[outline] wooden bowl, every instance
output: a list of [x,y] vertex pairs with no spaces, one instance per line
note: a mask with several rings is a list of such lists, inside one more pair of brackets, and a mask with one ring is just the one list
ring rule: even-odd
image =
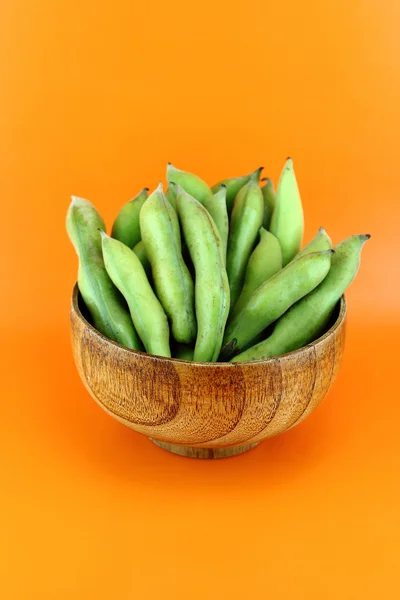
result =
[[89,392],[102,408],[117,420],[152,439],[159,446],[177,454],[199,458],[220,458],[242,453],[265,439],[279,434],[302,422],[326,396],[338,372],[345,343],[346,302],[344,296],[339,303],[335,323],[321,338],[301,349],[276,358],[242,363],[201,363],[166,358],[130,350],[110,340],[96,330],[83,315],[80,308],[82,304],[76,284],[73,291],[70,317],[73,351],[76,365],[82,380]]

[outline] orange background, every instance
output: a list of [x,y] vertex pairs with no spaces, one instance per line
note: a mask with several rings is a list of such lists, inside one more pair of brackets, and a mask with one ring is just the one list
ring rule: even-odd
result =
[[[207,0],[193,5],[182,0],[134,2],[15,0],[1,2],[0,45],[1,319],[0,518],[0,597],[9,600],[140,598],[176,600],[274,598],[362,600],[399,598],[400,528],[398,343],[400,332],[398,247],[400,171],[398,161],[400,133],[400,5],[398,0],[221,1]],[[302,425],[233,460],[202,462],[171,456],[101,412],[79,381],[71,355],[68,324],[70,294],[78,264],[63,227],[70,194],[91,198],[110,224],[119,207],[145,185],[153,188],[164,175],[167,161],[202,175],[211,184],[222,177],[246,173],[264,163],[266,174],[276,179],[287,154],[293,156],[307,216],[306,241],[324,224],[335,242],[354,233],[371,233],[357,281],[348,293],[349,317],[347,345],[340,377],[323,405]]]

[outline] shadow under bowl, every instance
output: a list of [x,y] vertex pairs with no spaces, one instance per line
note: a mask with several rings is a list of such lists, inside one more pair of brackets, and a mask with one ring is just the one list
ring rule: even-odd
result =
[[221,458],[243,453],[267,438],[280,434],[298,424],[308,417],[327,394],[338,372],[344,348],[346,319],[346,303],[344,295],[339,303],[333,324],[325,334],[312,343],[298,350],[275,358],[241,363],[201,363],[157,356],[128,349],[102,335],[92,326],[84,315],[84,307],[76,284],[72,296],[70,319],[74,359],[81,378],[89,392],[105,411],[122,423],[147,436],[161,447],[180,455],[197,458]]

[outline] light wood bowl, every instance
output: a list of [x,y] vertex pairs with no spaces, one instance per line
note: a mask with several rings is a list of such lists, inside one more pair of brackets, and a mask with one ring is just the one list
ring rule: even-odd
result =
[[301,349],[276,358],[242,363],[200,363],[160,357],[128,349],[110,340],[96,330],[81,313],[82,302],[76,284],[73,291],[70,317],[73,351],[76,365],[83,382],[90,393],[103,409],[120,422],[147,436],[161,447],[180,455],[198,458],[220,458],[242,453],[265,439],[279,434],[302,422],[311,413],[327,394],[338,372],[345,342],[346,302],[344,296],[340,301],[335,322],[321,338]]

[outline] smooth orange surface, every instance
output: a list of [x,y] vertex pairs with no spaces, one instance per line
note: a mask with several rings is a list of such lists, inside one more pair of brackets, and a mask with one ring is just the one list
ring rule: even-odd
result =
[[[396,0],[305,0],[189,3],[177,0],[166,2],[16,0],[2,3],[0,25],[1,320],[0,495],[0,596],[3,600],[141,598],[173,600],[233,600],[258,598],[343,600],[394,599],[400,596],[399,367],[400,310],[399,261],[400,186],[399,151],[400,129],[400,3]],[[222,177],[246,173],[264,163],[266,174],[276,179],[287,155],[293,156],[305,207],[307,242],[323,224],[336,242],[353,233],[372,233],[365,248],[360,274],[348,294],[349,316],[347,347],[340,377],[323,405],[304,424],[240,457],[223,461],[200,462],[169,455],[104,414],[84,390],[72,361],[68,327],[69,296],[76,276],[77,260],[63,228],[70,194],[91,198],[110,225],[118,207],[145,186],[155,187],[168,161],[203,175],[211,184]]]

